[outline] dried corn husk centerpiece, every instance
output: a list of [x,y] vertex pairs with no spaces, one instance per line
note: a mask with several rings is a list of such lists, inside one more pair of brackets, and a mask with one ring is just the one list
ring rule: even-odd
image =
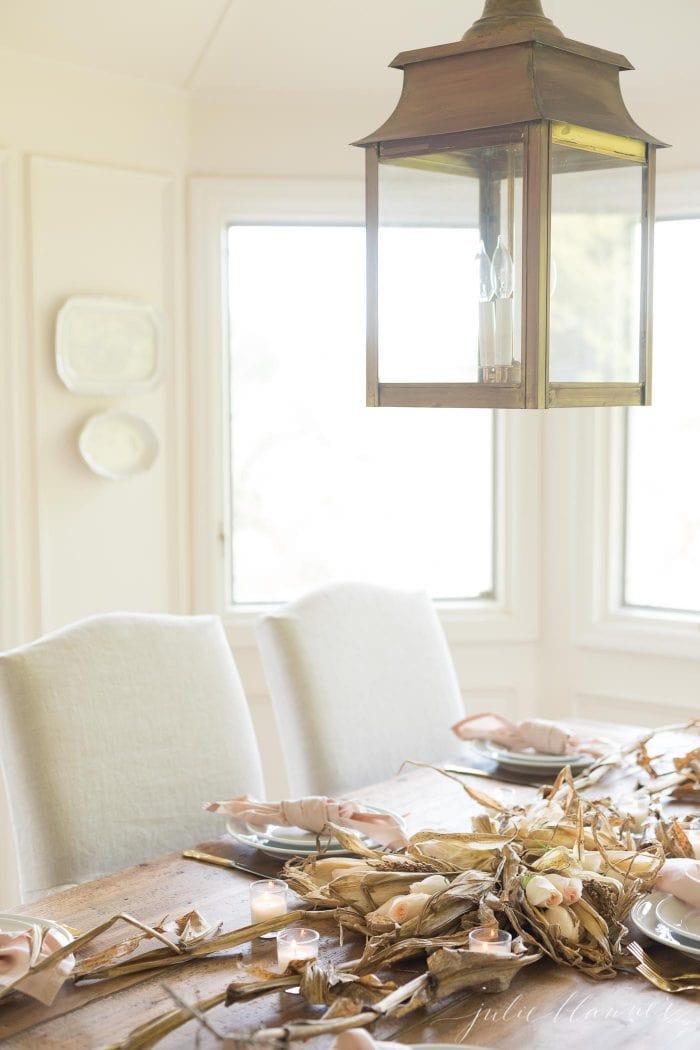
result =
[[290,885],[311,905],[336,908],[341,925],[368,937],[360,969],[367,973],[402,959],[432,953],[437,947],[466,951],[471,928],[496,923],[516,937],[516,951],[543,952],[558,962],[580,969],[595,978],[611,978],[617,969],[630,967],[622,947],[626,919],[638,895],[652,888],[665,856],[659,841],[638,849],[631,835],[628,818],[610,803],[586,800],[578,793],[568,768],[562,772],[546,798],[524,807],[505,808],[495,799],[461,786],[489,810],[474,819],[471,832],[455,833],[424,831],[412,836],[404,853],[380,854],[340,828],[333,829],[336,837],[359,857],[311,859],[286,865]]

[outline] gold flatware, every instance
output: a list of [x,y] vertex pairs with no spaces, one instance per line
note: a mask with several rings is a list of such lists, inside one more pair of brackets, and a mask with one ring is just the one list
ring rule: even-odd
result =
[[443,767],[445,771],[459,775],[470,776],[475,776],[498,782],[502,782],[537,789],[547,785],[541,782],[531,780],[524,777],[520,777],[516,774],[504,771],[496,771],[492,772],[476,767],[452,764],[448,764]]
[[700,990],[700,974],[696,972],[677,975],[665,975],[637,942],[632,942],[626,947],[638,963],[637,972],[661,990],[673,994],[679,992]]
[[208,854],[193,850],[186,850],[182,855],[184,858],[232,869],[238,871],[254,876],[261,879],[266,879],[271,878],[269,874],[256,871],[246,867],[233,860]]

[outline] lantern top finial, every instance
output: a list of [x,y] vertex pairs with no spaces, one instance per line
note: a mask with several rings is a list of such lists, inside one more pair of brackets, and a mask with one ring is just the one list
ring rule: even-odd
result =
[[463,36],[462,40],[469,42],[477,40],[482,43],[498,44],[503,37],[510,34],[515,27],[521,32],[536,31],[540,37],[563,38],[563,34],[544,13],[541,0],[485,0],[484,10],[481,16]]

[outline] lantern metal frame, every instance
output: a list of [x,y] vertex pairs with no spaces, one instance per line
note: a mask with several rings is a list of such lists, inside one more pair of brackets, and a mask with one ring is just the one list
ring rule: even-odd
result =
[[[371,406],[529,408],[649,405],[651,401],[653,248],[656,150],[665,144],[642,130],[626,110],[619,83],[619,72],[633,68],[623,56],[568,39],[544,16],[539,0],[487,0],[484,14],[459,42],[400,54],[390,65],[404,71],[403,91],[393,114],[377,131],[353,144],[366,150],[367,310],[367,404]],[[509,144],[517,140],[524,144],[521,355],[522,375],[520,383],[451,382],[379,382],[379,166],[382,159],[415,158],[463,149]],[[550,241],[552,214],[552,147],[561,144],[615,163],[633,162],[643,166],[641,264],[640,364],[638,382],[549,382]],[[483,232],[488,202],[480,204],[480,225]]]

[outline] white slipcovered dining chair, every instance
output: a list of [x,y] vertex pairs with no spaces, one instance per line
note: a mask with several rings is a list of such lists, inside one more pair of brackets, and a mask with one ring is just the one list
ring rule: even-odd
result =
[[452,659],[436,611],[427,594],[396,591],[369,584],[337,583],[317,590],[259,620],[258,637],[263,665],[282,741],[292,794],[335,794],[395,775],[404,759],[431,761],[446,758],[457,750],[450,726],[463,715],[463,705]]
[[16,850],[18,890],[25,901],[59,884],[79,882],[147,860],[159,854],[195,844],[222,832],[220,823],[201,808],[203,803],[245,792],[262,796],[263,784],[259,752],[241,682],[220,621],[210,616],[187,617],[137,614],[98,615],[62,629],[31,644],[0,655],[0,769],[6,797],[0,800],[0,813],[10,817]]

